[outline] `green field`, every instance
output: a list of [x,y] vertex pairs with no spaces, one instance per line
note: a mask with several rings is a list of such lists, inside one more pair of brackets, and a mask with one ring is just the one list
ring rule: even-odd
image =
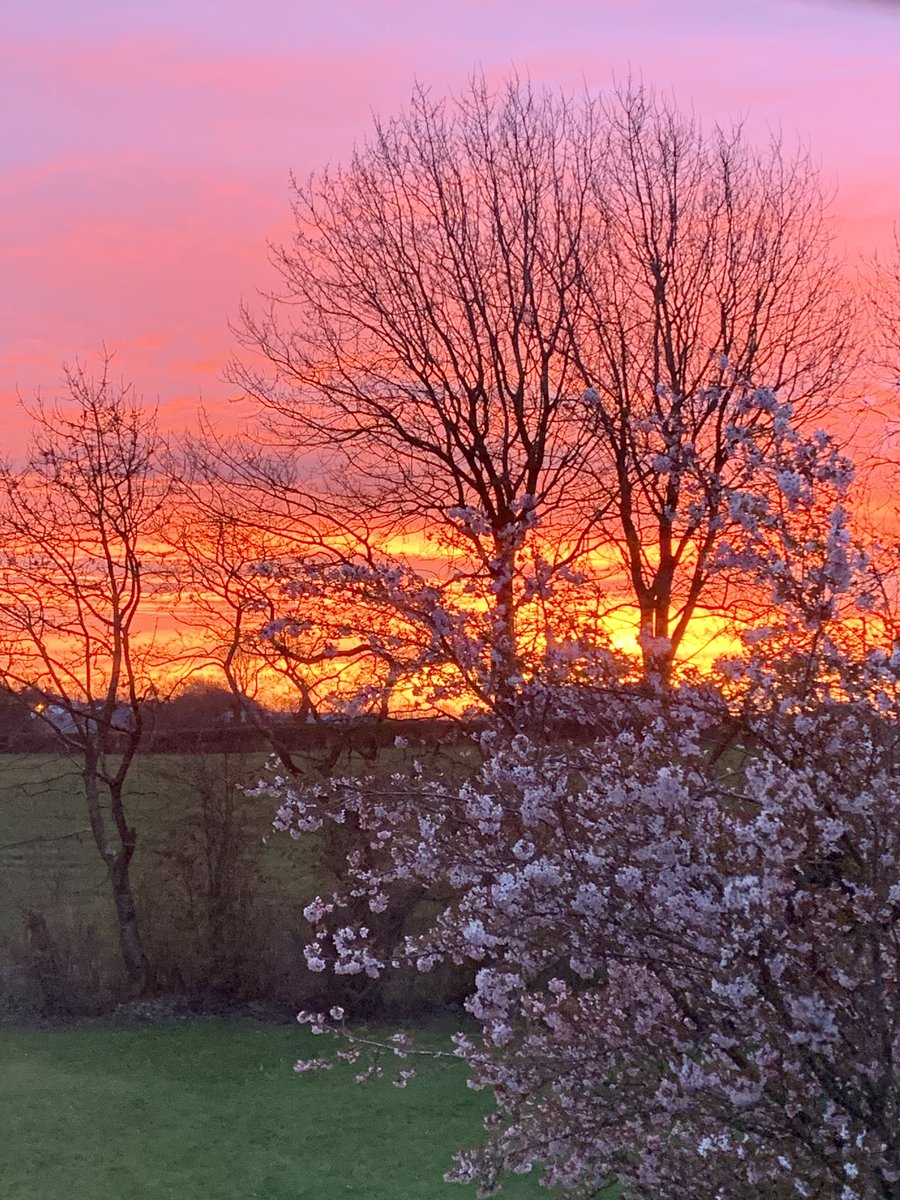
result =
[[[388,1077],[357,1087],[351,1077],[360,1068],[340,1065],[333,1070],[298,1076],[291,1070],[294,1059],[323,1053],[328,1047],[299,1027],[265,1027],[233,1022],[198,1023],[29,1031],[0,1029],[0,1194],[6,1200],[389,1200],[473,1199],[475,1190],[442,1182],[455,1148],[477,1143],[486,1099],[466,1088],[463,1065],[449,1060],[431,1061],[405,1091],[394,1088]],[[540,1193],[534,1177],[512,1179],[503,1193],[520,1200]]]
[[[144,945],[154,971],[154,992],[206,998],[214,1005],[257,1000],[285,1014],[320,1004],[316,995],[332,985],[307,970],[302,950],[310,932],[301,910],[315,894],[332,890],[348,849],[347,831],[336,828],[295,841],[272,830],[274,799],[250,795],[239,785],[258,782],[267,758],[263,755],[144,755],[135,759],[126,795],[127,818],[138,832],[131,875]],[[123,981],[109,882],[89,829],[76,759],[47,755],[0,755],[0,1019],[20,1020],[42,1012],[62,1019],[106,1012],[123,996]],[[451,971],[386,978],[378,987],[382,1000],[360,999],[358,988],[348,1011],[366,1020],[378,1011],[422,1016],[460,993]],[[396,769],[402,753],[390,748],[384,756]],[[341,769],[359,772],[362,761],[355,757]]]
[[[0,937],[20,928],[22,911],[37,907],[48,919],[77,917],[113,936],[105,870],[89,832],[77,759],[58,755],[0,755]],[[144,878],[155,874],[161,843],[177,841],[179,830],[196,811],[198,802],[197,772],[228,772],[235,777],[252,782],[261,772],[266,755],[239,756],[139,755],[128,780],[126,806],[129,820],[138,830],[138,846],[133,865],[133,879],[138,890]],[[287,886],[307,891],[310,885],[302,855],[291,853],[286,839],[263,840],[271,832],[272,802],[247,800],[245,817],[248,832],[259,852],[258,865],[264,879],[273,874]]]
[[[99,927],[114,941],[114,932],[104,868],[89,832],[77,757],[49,754],[0,754],[0,939],[20,929],[23,912],[37,907],[50,920],[75,917]],[[202,787],[225,780],[238,784],[255,784],[265,771],[266,753],[240,755],[202,754],[146,754],[137,756],[126,784],[127,819],[138,831],[138,844],[132,868],[134,887],[157,888],[162,858],[186,843],[189,834],[197,836]],[[253,855],[253,868],[263,892],[307,898],[329,882],[317,869],[311,839],[298,843],[272,832],[273,800],[239,795],[234,816]],[[355,755],[338,769],[353,773],[362,769],[362,761]],[[393,749],[383,752],[380,759],[397,765],[401,754]]]
[[[266,756],[147,755],[137,758],[129,777],[126,801],[127,818],[139,835],[131,873],[145,945],[164,991],[189,992],[203,987],[299,1004],[304,1000],[298,980],[306,929],[300,913],[309,898],[333,883],[313,839],[299,844],[272,831],[273,801],[249,796],[233,784],[257,782]],[[116,929],[107,873],[89,832],[77,760],[50,755],[0,755],[0,1011],[13,1015],[48,1001],[35,972],[53,975],[58,981],[51,1010],[63,1016],[71,995],[71,1013],[98,1011],[111,1001],[121,983]],[[49,932],[51,956],[37,963],[26,932],[36,913]],[[227,964],[217,960],[220,951],[232,957]]]

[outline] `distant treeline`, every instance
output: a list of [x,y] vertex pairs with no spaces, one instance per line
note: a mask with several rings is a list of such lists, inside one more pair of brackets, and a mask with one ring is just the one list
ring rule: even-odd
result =
[[[338,746],[349,752],[365,756],[391,745],[400,737],[414,744],[458,741],[472,732],[467,724],[439,718],[340,718],[331,714],[316,719],[267,710],[261,705],[240,704],[226,689],[204,684],[192,686],[171,699],[148,701],[142,708],[143,728],[140,750],[147,753],[261,753],[272,749],[272,734],[287,751],[302,753]],[[54,698],[36,692],[20,693],[0,689],[0,753],[51,753],[67,749],[66,730],[54,724]]]

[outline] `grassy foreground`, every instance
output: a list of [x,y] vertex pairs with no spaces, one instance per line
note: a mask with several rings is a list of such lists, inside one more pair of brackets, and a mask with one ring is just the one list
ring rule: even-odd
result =
[[[260,1027],[237,1022],[199,1022],[114,1028],[83,1027],[33,1031],[0,1029],[0,1194],[6,1200],[282,1200],[411,1200],[473,1200],[475,1189],[442,1182],[455,1148],[478,1142],[485,1098],[466,1089],[462,1064],[444,1060],[428,1065],[406,1090],[395,1089],[387,1078],[356,1087],[351,1066],[300,1076],[292,1071],[293,1060],[326,1052],[332,1043],[295,1027]],[[535,1178],[512,1179],[503,1194],[519,1200],[539,1194]]]

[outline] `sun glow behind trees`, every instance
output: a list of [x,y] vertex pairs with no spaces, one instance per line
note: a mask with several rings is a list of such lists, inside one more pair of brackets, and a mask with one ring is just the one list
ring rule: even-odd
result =
[[[211,419],[187,455],[172,455],[166,469],[180,480],[164,532],[172,570],[165,600],[180,646],[174,671],[224,671],[234,688],[295,695],[300,708],[394,709],[433,700],[452,709],[493,706],[560,660],[596,657],[621,675],[638,650],[644,675],[707,664],[762,614],[766,601],[718,557],[737,521],[730,505],[777,444],[780,425],[808,431],[835,414],[858,365],[853,300],[840,278],[818,180],[806,157],[774,143],[757,150],[738,127],[705,129],[641,86],[572,99],[513,80],[493,92],[477,78],[445,102],[418,88],[405,114],[377,124],[350,162],[295,186],[295,240],[272,251],[283,290],[244,314],[245,357],[231,371],[257,409],[245,435],[216,437]],[[160,626],[149,610],[136,615],[135,636],[153,639]]]
[[[774,143],[758,151],[737,127],[707,130],[637,84],[604,96],[565,97],[514,80],[493,92],[477,78],[445,102],[418,88],[406,113],[377,125],[349,163],[295,185],[295,238],[272,252],[282,289],[243,314],[246,355],[232,374],[258,407],[249,443],[226,446],[225,469],[264,500],[274,494],[322,531],[362,529],[329,582],[361,590],[364,573],[386,603],[389,574],[396,572],[398,613],[431,638],[414,611],[416,588],[444,609],[449,625],[437,638],[470,697],[492,707],[535,671],[534,647],[585,638],[599,647],[633,615],[645,673],[671,674],[696,615],[708,634],[747,614],[716,557],[735,519],[727,502],[756,466],[736,449],[749,434],[763,453],[782,421],[808,427],[837,404],[856,364],[854,312],[832,250],[819,182],[806,157]],[[426,538],[442,554],[443,567],[424,580],[408,558],[392,559],[385,547],[412,534]],[[480,664],[456,656],[453,627],[477,622],[482,619]],[[556,629],[539,612],[553,593]],[[576,587],[580,602],[564,615],[565,599]]]

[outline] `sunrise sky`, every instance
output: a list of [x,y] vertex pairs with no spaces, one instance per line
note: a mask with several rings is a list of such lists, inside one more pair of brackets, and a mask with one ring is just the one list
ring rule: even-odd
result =
[[441,92],[462,83],[475,66],[498,78],[513,68],[551,86],[600,88],[633,72],[712,121],[742,114],[759,137],[776,128],[808,145],[836,194],[833,208],[848,255],[888,247],[900,209],[900,2],[773,0],[471,0],[312,3],[307,0],[80,0],[14,0],[4,6],[0,82],[4,119],[0,150],[0,399],[8,448],[14,448],[23,431],[14,393],[57,386],[60,360],[91,355],[103,341],[116,352],[119,369],[149,398],[159,397],[171,427],[190,423],[199,399],[224,410],[229,393],[221,370],[235,342],[227,327],[241,300],[270,281],[265,242],[288,230],[288,177],[345,157],[376,111],[387,114],[402,106],[416,77]]

